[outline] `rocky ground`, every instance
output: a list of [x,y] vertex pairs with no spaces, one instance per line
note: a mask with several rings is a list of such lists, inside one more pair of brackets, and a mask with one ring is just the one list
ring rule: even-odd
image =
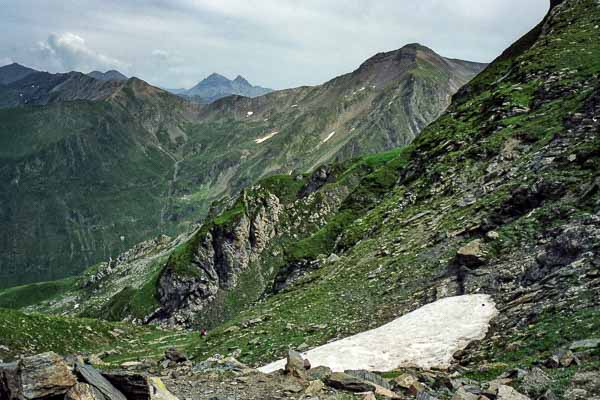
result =
[[294,351],[289,352],[284,369],[267,374],[248,367],[232,357],[216,356],[196,364],[175,348],[167,350],[164,359],[157,363],[148,362],[126,363],[119,368],[99,370],[86,363],[83,357],[68,357],[64,359],[52,352],[23,358],[12,364],[0,364],[0,399],[54,399],[62,397],[71,400],[139,399],[174,400],[178,399],[211,400],[235,400],[302,399],[306,400],[353,399],[373,400],[378,399],[457,400],[552,400],[558,398],[555,393],[557,381],[553,379],[551,371],[565,371],[582,366],[581,370],[568,376],[564,383],[562,398],[578,400],[600,400],[600,338],[572,343],[568,348],[558,350],[555,354],[531,368],[509,370],[492,380],[474,380],[468,376],[474,372],[455,363],[447,370],[428,370],[413,368],[398,369],[385,373],[376,373],[365,370],[349,370],[334,373],[329,367],[311,367],[310,361]]

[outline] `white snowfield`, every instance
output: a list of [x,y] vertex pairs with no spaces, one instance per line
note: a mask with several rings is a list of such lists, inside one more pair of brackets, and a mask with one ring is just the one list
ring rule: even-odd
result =
[[[471,341],[483,339],[488,331],[490,322],[498,312],[490,296],[478,294],[446,298],[424,306],[393,321],[378,328],[318,347],[303,354],[310,361],[312,366],[327,366],[335,372],[341,372],[345,370],[360,369],[383,372],[390,371],[400,367],[414,366],[424,368],[438,368],[447,369],[450,365],[454,353],[465,348]],[[269,373],[285,368],[286,359],[259,368],[260,372]]]
[[278,131],[275,131],[261,138],[255,139],[255,143],[259,144],[264,142],[273,137],[279,133]]

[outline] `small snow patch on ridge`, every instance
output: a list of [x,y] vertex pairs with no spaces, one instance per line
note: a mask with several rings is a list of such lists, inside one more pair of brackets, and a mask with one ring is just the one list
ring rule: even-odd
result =
[[[312,366],[328,366],[334,371],[361,369],[383,372],[406,366],[415,366],[427,369],[434,368],[448,368],[456,351],[464,349],[472,341],[483,339],[488,331],[490,322],[498,313],[491,296],[478,294],[445,298],[424,306],[393,321],[378,328],[318,347],[303,354],[310,361]],[[285,367],[285,360],[280,360],[258,369],[262,372],[269,373]]]
[[262,143],[278,134],[279,132],[280,131],[275,131],[261,138],[255,139],[255,143],[259,144]]
[[329,141],[336,133],[336,131],[332,131],[322,142],[323,143],[325,143]]

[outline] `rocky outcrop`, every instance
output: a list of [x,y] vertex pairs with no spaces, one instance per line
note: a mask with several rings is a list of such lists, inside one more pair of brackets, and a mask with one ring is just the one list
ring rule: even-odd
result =
[[55,353],[50,352],[23,358],[16,363],[8,364],[0,364],[0,398],[10,400],[15,399],[43,399],[65,394],[77,382],[75,377],[64,360]]
[[224,220],[217,219],[200,230],[183,250],[183,255],[176,250],[170,259],[165,270],[159,279],[158,288],[159,299],[162,306],[155,318],[168,324],[190,324],[198,314],[207,308],[216,300],[219,293],[237,287],[241,274],[249,269],[277,234],[276,230],[283,208],[278,197],[268,192],[264,192],[259,196],[251,196],[244,194],[241,198],[241,204],[236,214],[221,216]]

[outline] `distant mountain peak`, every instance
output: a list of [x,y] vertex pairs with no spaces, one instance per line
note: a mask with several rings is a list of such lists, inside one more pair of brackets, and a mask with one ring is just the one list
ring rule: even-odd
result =
[[235,83],[243,84],[246,85],[251,86],[247,79],[240,75],[239,75],[232,81]]
[[214,72],[211,74],[201,82],[231,82],[228,78],[218,73]]
[[243,76],[239,75],[233,80],[231,80],[221,74],[214,72],[200,82],[192,88],[182,93],[175,93],[177,94],[203,102],[210,103],[216,100],[233,95],[237,95],[245,97],[257,97],[268,93],[272,91],[271,89],[263,88],[259,86],[254,86],[246,80]]
[[95,79],[103,81],[113,81],[111,80],[119,81],[124,81],[128,79],[128,77],[116,70],[111,70],[104,72],[104,73],[100,71],[93,71],[88,74],[87,75]]

